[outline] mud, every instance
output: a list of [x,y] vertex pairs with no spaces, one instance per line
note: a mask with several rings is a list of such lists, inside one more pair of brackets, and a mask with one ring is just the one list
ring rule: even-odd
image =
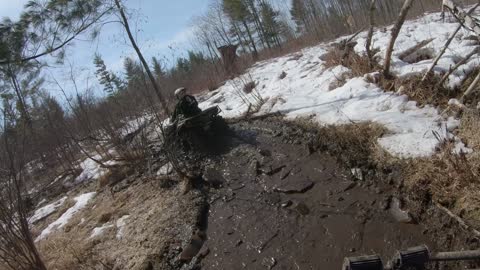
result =
[[372,190],[361,187],[349,170],[341,166],[334,157],[318,152],[311,153],[309,149],[300,143],[287,143],[284,136],[273,136],[267,132],[261,132],[259,127],[254,131],[236,130],[242,139],[248,140],[222,157],[209,174],[209,181],[222,183],[222,187],[211,191],[210,200],[210,208],[206,233],[207,239],[202,248],[209,251],[200,264],[203,269],[340,269],[345,256],[378,253],[385,257],[393,255],[395,250],[425,243],[435,248],[434,243],[423,233],[425,229],[422,225],[397,222],[384,205],[390,194],[379,190]]
[[[312,144],[317,134],[290,127],[283,121],[261,120],[248,123],[238,123],[233,126],[235,132],[225,153],[216,158],[209,159],[203,174],[202,192],[207,195],[208,212],[203,211],[202,225],[183,248],[180,259],[179,269],[341,269],[344,257],[364,255],[380,254],[385,264],[397,250],[425,244],[432,250],[473,247],[477,243],[468,243],[468,237],[461,233],[456,234],[454,225],[438,213],[420,216],[418,211],[406,209],[400,190],[401,174],[390,170],[388,176],[369,167],[368,162],[358,161],[362,168],[350,168],[341,160],[349,160],[344,157],[340,158],[318,150],[324,148]],[[458,263],[453,265],[435,264],[428,269],[459,269]],[[447,222],[451,226],[431,226],[432,222]]]

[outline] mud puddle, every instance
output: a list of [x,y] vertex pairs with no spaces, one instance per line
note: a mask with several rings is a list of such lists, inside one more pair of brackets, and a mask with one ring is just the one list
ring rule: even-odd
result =
[[196,266],[202,269],[341,269],[344,256],[350,256],[379,253],[386,261],[396,250],[422,244],[426,244],[435,250],[435,246],[425,233],[425,228],[419,224],[401,222],[388,209],[392,202],[389,190],[363,188],[361,181],[353,178],[351,170],[343,167],[332,157],[326,154],[312,151],[301,142],[289,143],[280,135],[257,131],[237,129],[238,145],[213,165],[205,169],[204,178],[211,188],[209,194],[209,204],[208,223],[205,230],[205,241],[198,253]]

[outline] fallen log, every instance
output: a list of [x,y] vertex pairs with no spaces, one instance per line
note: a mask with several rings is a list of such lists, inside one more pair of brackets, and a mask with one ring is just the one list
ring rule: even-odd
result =
[[480,81],[480,72],[479,72],[473,81],[465,92],[460,99],[460,103],[461,101],[463,104],[464,99],[470,95],[476,88]]
[[466,56],[453,67],[449,69],[449,71],[445,74],[444,75],[438,83],[437,86],[439,86],[443,84],[454,71],[464,64],[474,55],[480,52],[480,50],[478,47]]
[[476,238],[480,238],[480,233],[479,231],[475,229],[470,227],[464,220],[457,215],[452,212],[448,209],[444,207],[438,203],[436,203],[437,208],[438,208],[444,212],[459,223],[460,226],[467,231],[469,231],[473,233]]
[[404,61],[404,59],[416,52],[420,49],[424,47],[430,43],[434,40],[434,38],[430,38],[430,39],[425,40],[410,48],[406,50],[399,54],[399,58],[403,61]]

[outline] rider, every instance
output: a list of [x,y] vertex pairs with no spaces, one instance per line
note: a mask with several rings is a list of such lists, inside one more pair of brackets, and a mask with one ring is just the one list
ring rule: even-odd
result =
[[198,103],[196,99],[192,96],[187,94],[187,89],[183,87],[182,87],[175,90],[174,94],[178,101],[175,107],[173,114],[171,118],[171,122],[174,122],[181,116],[185,118],[193,117],[193,116],[197,115],[203,111],[198,107]]

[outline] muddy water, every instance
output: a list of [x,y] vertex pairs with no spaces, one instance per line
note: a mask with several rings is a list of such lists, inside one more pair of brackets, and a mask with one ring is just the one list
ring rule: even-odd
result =
[[228,153],[222,156],[220,161],[205,170],[205,180],[217,188],[210,190],[209,200],[210,204],[206,240],[200,252],[202,259],[200,264],[202,269],[341,269],[344,256],[350,256],[379,253],[386,260],[398,249],[424,244],[435,247],[423,232],[425,231],[421,225],[402,223],[387,209],[389,192],[378,189],[369,189],[362,187],[361,180],[355,180],[350,171],[337,163],[333,157],[317,152],[312,153],[304,145],[285,143],[280,136],[273,136],[259,132],[236,132],[242,141]]

